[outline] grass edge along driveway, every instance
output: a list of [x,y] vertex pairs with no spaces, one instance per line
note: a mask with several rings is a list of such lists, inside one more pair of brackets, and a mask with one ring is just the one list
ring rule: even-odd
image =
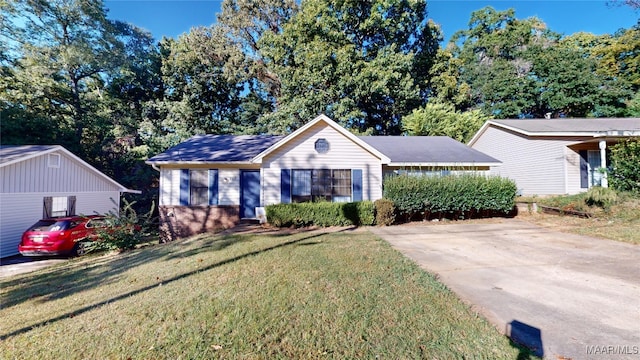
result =
[[32,359],[85,358],[177,359],[220,358],[409,358],[528,358],[528,353],[512,344],[485,320],[474,313],[443,285],[374,235],[360,229],[333,228],[292,234],[203,235],[168,244],[158,245],[121,254],[97,256],[74,260],[62,265],[0,281],[1,308],[0,358]]

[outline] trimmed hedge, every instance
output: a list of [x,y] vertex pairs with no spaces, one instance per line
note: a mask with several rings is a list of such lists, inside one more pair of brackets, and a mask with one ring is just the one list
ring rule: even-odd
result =
[[428,218],[435,216],[442,217],[466,218],[495,213],[508,214],[514,207],[517,188],[514,181],[499,177],[487,177],[480,175],[451,175],[439,177],[418,177],[401,175],[386,178],[384,185],[384,197],[390,199],[394,204],[400,215],[409,220],[417,217]]
[[268,222],[272,225],[279,227],[300,227],[313,225],[322,227],[331,226],[366,225],[373,225],[375,220],[373,202],[369,201],[363,201],[361,202],[339,203],[328,202],[280,204],[270,205],[266,207],[266,213]]

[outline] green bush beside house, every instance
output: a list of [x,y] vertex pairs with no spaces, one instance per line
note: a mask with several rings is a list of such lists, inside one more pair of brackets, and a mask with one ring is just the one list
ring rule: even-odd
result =
[[268,222],[277,227],[325,226],[370,225],[391,225],[399,219],[409,221],[416,219],[445,218],[460,219],[510,214],[514,207],[517,188],[512,180],[496,177],[487,177],[479,175],[452,175],[440,177],[419,177],[403,175],[385,178],[384,189],[384,198],[374,202],[368,201],[345,203],[318,202],[268,205],[266,209]]
[[384,197],[392,200],[399,214],[406,222],[415,219],[441,218],[445,217],[459,219],[496,215],[505,215],[510,213],[514,207],[517,188],[514,181],[499,177],[489,177],[478,175],[464,174],[466,175],[450,175],[439,177],[427,177],[395,176],[385,179],[384,188]]
[[369,225],[373,225],[375,221],[374,208],[373,202],[369,201],[363,201],[361,202],[335,203],[327,202],[314,202],[270,205],[266,207],[267,218],[270,224],[279,227],[299,227],[315,225],[324,227],[328,226]]

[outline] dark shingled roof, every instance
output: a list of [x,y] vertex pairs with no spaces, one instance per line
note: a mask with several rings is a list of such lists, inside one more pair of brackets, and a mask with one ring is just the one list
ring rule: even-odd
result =
[[42,152],[50,150],[58,146],[56,145],[0,145],[0,164],[8,163],[21,158],[28,157],[35,155]]
[[631,131],[640,131],[640,118],[561,118],[557,119],[518,119],[492,120],[493,123],[499,124],[521,130],[528,133],[561,133],[565,132],[576,133],[585,133],[590,134],[594,133],[607,132],[615,133],[620,131],[624,132]]
[[[483,153],[469,147],[451,138],[442,136],[363,136],[359,138],[391,159],[391,162],[398,163],[499,163],[499,161]],[[263,135],[197,135],[149,159],[148,163],[163,162],[248,162],[256,156],[283,138],[283,136]]]
[[451,138],[443,136],[361,136],[359,138],[385,155],[390,158],[392,163],[499,163],[501,162],[481,152],[471,148]]
[[149,159],[148,163],[160,162],[247,162],[257,155],[271,146],[282,138],[282,136],[264,135],[197,135]]

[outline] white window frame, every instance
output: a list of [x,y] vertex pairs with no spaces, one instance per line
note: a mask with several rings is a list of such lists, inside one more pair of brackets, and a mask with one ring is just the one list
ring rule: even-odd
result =
[[[353,182],[351,169],[292,169],[291,190],[292,202],[303,202],[316,201],[321,198],[325,197],[329,197],[331,202],[350,202],[353,197]],[[338,188],[341,188],[343,193],[349,192],[349,195],[344,194],[340,195],[336,193]],[[346,172],[349,177],[338,177],[339,172]],[[329,176],[320,178],[321,172],[328,172]],[[339,184],[348,178],[348,185]]]
[[48,167],[51,168],[60,168],[61,162],[61,155],[57,153],[52,153],[48,154]]
[[51,217],[64,217],[69,215],[68,210],[68,197],[64,196],[63,197],[57,196],[53,196],[52,199]]

